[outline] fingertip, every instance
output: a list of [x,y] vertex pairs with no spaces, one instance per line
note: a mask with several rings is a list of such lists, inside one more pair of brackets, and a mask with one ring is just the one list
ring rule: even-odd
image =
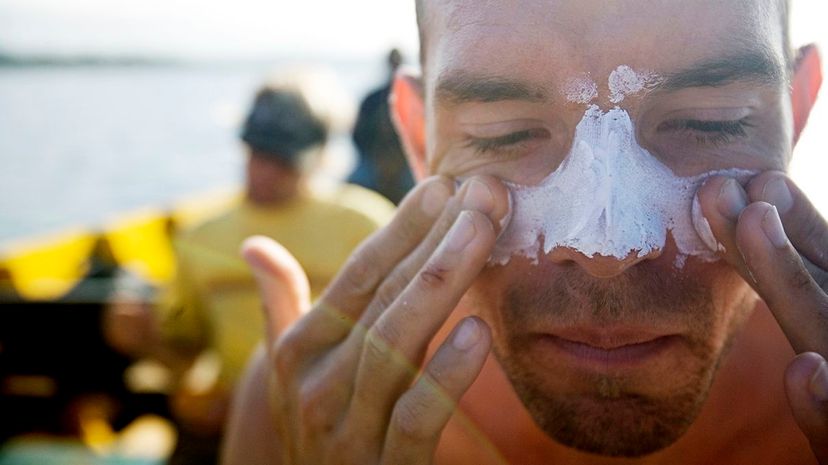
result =
[[785,389],[793,415],[803,432],[809,437],[812,447],[816,447],[815,452],[819,451],[823,454],[828,453],[828,401],[828,366],[822,356],[814,352],[805,352],[795,357],[786,370],[785,375]]
[[277,242],[267,236],[252,236],[244,241],[240,248],[242,257],[248,263],[261,291],[267,308],[271,303],[285,299],[291,299],[290,305],[298,308],[300,312],[306,311],[310,300],[310,286],[306,275],[300,263],[287,249]]
[[789,243],[777,211],[774,206],[766,202],[759,201],[752,203],[745,208],[740,215],[736,227],[736,238],[739,249],[747,261],[752,256],[768,256],[771,249],[786,249]]
[[259,235],[254,235],[244,240],[239,248],[239,252],[242,257],[248,264],[251,268],[258,269],[262,269],[264,266],[264,257],[268,246],[268,242],[272,242],[272,239]]
[[763,201],[776,207],[781,215],[784,215],[792,209],[794,205],[793,189],[786,174],[780,171],[771,170],[762,173],[754,177],[748,184],[746,189],[751,199],[755,201]]
[[245,240],[240,247],[241,255],[257,275],[264,274],[275,275],[304,273],[301,266],[294,256],[283,246],[271,238],[259,235],[250,237]]
[[715,202],[722,185],[731,178],[721,175],[714,175],[705,179],[697,191],[697,195],[703,203],[710,202]]
[[805,352],[797,356],[789,365],[785,373],[786,381],[786,387],[789,391],[801,396],[809,395],[812,401],[821,403],[828,402],[828,362],[819,354],[815,352]]
[[510,218],[512,203],[511,193],[508,187],[501,181],[493,176],[487,175],[478,175],[464,181],[458,192],[464,209],[475,210],[487,215],[497,231],[503,230]]
[[470,316],[465,318],[458,324],[456,329],[452,335],[451,343],[454,348],[460,351],[467,351],[476,346],[484,345],[488,347],[491,340],[491,333],[488,325],[479,318],[474,316]]
[[746,205],[746,196],[737,180],[726,176],[716,175],[707,179],[698,189],[692,205],[692,217],[694,226],[699,236],[711,251],[736,260],[737,256],[730,253],[733,249],[734,233],[738,217]]
[[446,176],[437,175],[430,177],[422,182],[422,192],[420,195],[420,208],[425,215],[432,218],[436,218],[441,214],[448,202],[454,193],[454,182]]
[[491,253],[491,249],[494,245],[497,238],[497,227],[492,221],[490,217],[478,211],[470,210],[464,210],[458,217],[456,221],[460,221],[462,216],[467,218],[473,226],[474,232],[474,236],[465,249],[464,260],[483,256],[487,259]]
[[816,352],[804,352],[796,356],[787,367],[785,374],[786,385],[795,390],[800,391],[808,391],[810,382],[813,377],[822,364],[826,363],[825,359]]

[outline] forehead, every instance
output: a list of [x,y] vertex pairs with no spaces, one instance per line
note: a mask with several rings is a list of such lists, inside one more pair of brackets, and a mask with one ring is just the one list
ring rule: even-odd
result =
[[425,65],[429,85],[442,74],[457,70],[478,74],[512,76],[518,74],[538,82],[567,78],[586,73],[601,83],[620,64],[666,74],[703,61],[746,52],[760,53],[771,57],[781,64],[783,60],[783,33],[777,1],[773,0],[602,0],[505,0],[491,1],[469,0],[424,0],[426,4],[425,29],[426,36]]

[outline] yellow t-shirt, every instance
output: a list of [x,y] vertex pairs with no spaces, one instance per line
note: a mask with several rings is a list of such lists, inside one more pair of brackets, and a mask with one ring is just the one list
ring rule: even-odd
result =
[[381,196],[358,186],[346,185],[329,192],[308,194],[287,204],[272,208],[258,207],[243,201],[226,213],[180,234],[175,240],[178,270],[175,284],[162,301],[162,334],[166,340],[178,346],[198,350],[210,348],[216,351],[222,363],[221,379],[229,387],[238,379],[252,350],[264,335],[264,322],[259,295],[251,272],[239,253],[240,244],[251,235],[264,235],[273,238],[293,254],[308,275],[313,299],[321,293],[359,243],[390,219],[394,210],[393,205]]

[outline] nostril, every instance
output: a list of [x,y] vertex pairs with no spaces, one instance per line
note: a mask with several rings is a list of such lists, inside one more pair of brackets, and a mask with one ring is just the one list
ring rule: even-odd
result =
[[598,254],[588,256],[574,249],[561,247],[552,251],[549,257],[553,262],[561,264],[567,262],[572,262],[576,264],[591,276],[598,278],[606,279],[615,277],[623,273],[628,269],[643,261],[655,259],[661,255],[662,251],[661,249],[654,250],[646,254],[639,256],[638,251],[631,251],[626,257],[620,258],[612,256],[606,256]]

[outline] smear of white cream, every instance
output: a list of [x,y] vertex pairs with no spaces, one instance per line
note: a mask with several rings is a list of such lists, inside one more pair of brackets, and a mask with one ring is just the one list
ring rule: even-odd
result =
[[585,76],[581,77],[575,78],[568,81],[564,88],[564,95],[569,102],[584,104],[587,104],[593,101],[598,95],[598,86],[593,80]]
[[491,258],[492,263],[505,264],[515,255],[521,255],[537,262],[539,254],[547,254],[557,247],[572,248],[590,257],[598,255],[622,259],[633,254],[639,257],[664,249],[668,231],[671,231],[681,257],[676,259],[675,266],[683,266],[686,256],[695,256],[706,261],[715,260],[718,246],[710,247],[712,236],[701,238],[694,228],[691,205],[698,187],[710,176],[720,174],[745,179],[755,173],[739,169],[714,171],[691,177],[678,177],[666,166],[637,143],[633,124],[627,112],[617,107],[605,113],[597,106],[592,104],[586,111],[576,129],[571,151],[558,168],[540,183],[533,186],[509,184],[512,197],[512,210],[510,223],[498,240]]
[[610,101],[615,104],[622,102],[626,96],[640,92],[657,81],[659,77],[651,72],[637,72],[628,66],[622,64],[610,74],[608,83],[610,92]]

